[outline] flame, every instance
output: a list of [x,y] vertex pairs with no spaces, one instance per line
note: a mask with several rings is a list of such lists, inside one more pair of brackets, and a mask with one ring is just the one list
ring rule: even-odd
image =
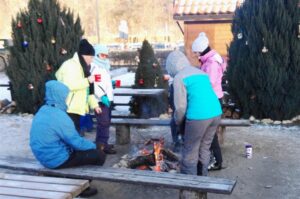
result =
[[158,140],[160,141],[155,141],[154,144],[154,151],[156,166],[155,165],[154,170],[160,172],[161,170],[161,165],[163,161],[163,155],[161,153],[161,149],[162,149],[164,144],[164,140],[162,139]]

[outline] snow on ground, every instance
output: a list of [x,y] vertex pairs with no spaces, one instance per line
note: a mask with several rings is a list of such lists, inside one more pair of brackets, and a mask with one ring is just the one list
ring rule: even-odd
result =
[[[11,99],[10,91],[6,89],[9,87],[0,87],[0,100],[7,99],[10,101]],[[5,73],[4,72],[0,72],[0,84],[8,84],[9,80]]]

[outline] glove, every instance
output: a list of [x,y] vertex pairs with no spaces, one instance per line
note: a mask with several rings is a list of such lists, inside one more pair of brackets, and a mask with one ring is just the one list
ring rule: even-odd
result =
[[101,97],[101,101],[105,106],[110,107],[110,102],[107,96],[108,95],[104,95]]
[[112,86],[114,90],[116,86],[116,80],[112,80]]

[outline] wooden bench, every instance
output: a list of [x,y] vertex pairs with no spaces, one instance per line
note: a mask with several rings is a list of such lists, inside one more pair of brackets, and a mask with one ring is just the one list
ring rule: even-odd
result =
[[[112,118],[111,120],[111,124],[116,126],[116,143],[121,145],[130,143],[130,127],[133,126],[145,125],[152,126],[170,126],[171,119],[148,119],[128,118]],[[220,125],[223,126],[250,126],[250,121],[248,120],[244,120],[240,119],[238,120],[226,119],[222,119]]]
[[70,179],[64,178],[38,176],[26,175],[14,174],[0,173],[0,198],[2,199],[25,198],[23,199],[36,198],[43,198],[48,199],[52,198],[63,199],[69,199],[73,198],[77,196],[84,190],[89,187],[89,180]]
[[92,180],[98,180],[140,185],[159,187],[171,188],[180,190],[179,199],[202,199],[207,198],[207,193],[227,194],[231,194],[236,184],[236,180],[232,180],[212,177],[195,176],[191,175],[178,174],[158,172],[127,169],[104,168],[99,166],[83,166],[81,167],[53,170],[45,168],[39,164],[36,160],[25,158],[6,156],[0,158],[0,168],[18,170],[51,176]]

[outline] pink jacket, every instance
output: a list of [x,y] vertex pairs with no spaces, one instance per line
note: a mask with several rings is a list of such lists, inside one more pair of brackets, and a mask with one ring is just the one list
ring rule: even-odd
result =
[[200,59],[202,63],[201,68],[204,72],[208,74],[211,83],[214,91],[217,96],[219,99],[223,97],[222,82],[223,73],[226,67],[226,63],[224,59],[214,50],[211,50],[203,56],[200,57]]

